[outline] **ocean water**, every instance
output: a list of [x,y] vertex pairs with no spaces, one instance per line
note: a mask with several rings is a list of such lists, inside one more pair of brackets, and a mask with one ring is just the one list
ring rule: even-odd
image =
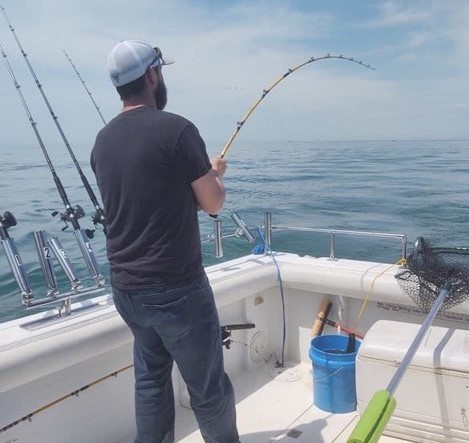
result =
[[[229,215],[237,211],[255,235],[266,211],[272,213],[273,225],[283,225],[404,234],[408,236],[410,250],[417,236],[422,236],[435,244],[447,246],[469,246],[469,141],[297,141],[273,143],[262,142],[252,143],[235,141],[227,157],[228,169],[224,180],[227,191],[226,205],[220,215],[225,236],[237,231]],[[45,288],[32,237],[32,231],[43,230],[61,240],[85,286],[92,284],[78,250],[72,230],[51,214],[54,210],[63,211],[63,205],[38,145],[1,147],[0,175],[1,185],[0,214],[10,210],[17,220],[17,225],[8,231],[14,239],[26,268],[36,299],[43,296]],[[382,240],[338,235],[336,241],[336,256],[340,258],[354,258],[393,263],[400,258],[400,242],[394,239]],[[82,206],[87,215],[79,221],[84,229],[93,227],[90,219],[93,209],[71,159],[62,145],[48,147],[54,166],[65,187],[71,203]],[[273,249],[317,256],[329,256],[329,237],[325,234],[273,231]],[[26,311],[21,304],[20,295],[4,254],[0,248],[0,321],[27,315],[45,307]],[[202,213],[199,218],[203,248],[204,264],[209,265],[249,253],[253,247],[242,237],[230,237],[223,240],[224,258],[215,258],[213,242],[208,240],[213,231],[213,220]],[[104,276],[108,279],[104,234],[99,228],[91,242]],[[88,162],[91,146],[79,146],[74,152],[85,174],[99,197]],[[62,292],[68,290],[66,277],[57,269],[57,275]],[[207,143],[208,154],[215,155],[223,143]]]

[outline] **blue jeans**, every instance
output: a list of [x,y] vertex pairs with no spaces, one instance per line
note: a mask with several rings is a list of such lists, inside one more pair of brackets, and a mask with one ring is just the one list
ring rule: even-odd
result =
[[174,425],[175,413],[174,396],[171,375],[174,360],[187,386],[191,405],[195,415],[204,441],[208,443],[235,443],[239,441],[236,423],[234,392],[230,381],[224,370],[223,353],[220,327],[212,290],[207,277],[203,276],[189,284],[156,289],[152,288],[125,290],[113,289],[113,297],[117,310],[134,334],[135,406],[137,433],[134,443],[170,443],[174,441]]

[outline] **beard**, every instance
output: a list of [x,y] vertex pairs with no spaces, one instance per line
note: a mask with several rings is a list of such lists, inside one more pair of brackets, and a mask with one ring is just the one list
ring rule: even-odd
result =
[[167,89],[165,84],[163,80],[161,78],[158,82],[157,87],[154,93],[155,102],[156,104],[156,108],[159,110],[163,110],[165,107],[167,103]]

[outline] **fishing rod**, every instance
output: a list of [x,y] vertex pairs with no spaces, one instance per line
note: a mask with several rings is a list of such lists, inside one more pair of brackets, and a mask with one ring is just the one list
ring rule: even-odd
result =
[[257,107],[272,90],[282,81],[292,73],[309,64],[317,61],[329,59],[336,59],[348,61],[358,64],[368,69],[374,70],[376,69],[352,57],[348,57],[341,55],[332,55],[328,54],[324,56],[316,58],[312,57],[306,61],[293,68],[291,68],[266,89],[264,89],[260,98],[255,101],[244,116],[241,121],[237,122],[237,125],[234,131],[225,145],[220,155],[222,158],[226,156],[234,140],[246,121],[251,115]]
[[[95,226],[100,223],[105,231],[105,215],[103,210],[100,206],[98,201],[90,185],[79,164],[67,139],[55,113],[54,112],[48,100],[32,66],[20,42],[12,25],[9,20],[4,7],[0,5],[3,14],[9,28],[13,35],[16,42],[34,80],[48,109],[53,120],[73,161],[74,164],[80,176],[82,182],[92,202],[96,211],[92,218],[93,223]],[[93,230],[87,229],[86,233],[89,238],[93,238]]]
[[[65,224],[64,230],[68,227],[69,222],[73,227],[74,233],[85,261],[90,272],[98,285],[100,286],[105,283],[102,275],[101,275],[92,247],[84,230],[80,228],[78,219],[84,216],[84,211],[79,205],[72,207],[63,185],[59,177],[56,172],[40,134],[37,128],[37,124],[34,120],[24,97],[21,91],[21,87],[17,81],[2,45],[0,43],[0,51],[13,83],[17,91],[28,118],[53,177],[57,189],[65,207],[65,212],[60,214],[60,218]],[[53,215],[59,214],[54,211]]]
[[75,65],[65,50],[63,50],[63,53],[70,63],[81,82],[92,102],[101,119],[105,126],[107,123],[101,112],[99,107],[94,99],[93,95],[92,94],[89,90],[87,86],[85,81],[84,81]]

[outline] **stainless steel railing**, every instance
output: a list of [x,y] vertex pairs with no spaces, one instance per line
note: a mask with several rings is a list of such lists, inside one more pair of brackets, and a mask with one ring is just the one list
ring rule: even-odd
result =
[[304,227],[281,225],[276,225],[272,224],[272,217],[270,213],[266,213],[264,219],[265,243],[270,247],[272,243],[272,232],[276,230],[305,232],[324,233],[330,235],[330,245],[329,258],[332,260],[336,260],[335,252],[336,240],[336,235],[373,237],[382,238],[394,238],[400,240],[401,244],[401,257],[405,258],[407,254],[407,238],[406,234],[359,231],[350,230],[330,229],[308,227]]
[[[336,260],[336,242],[337,236],[355,236],[388,239],[396,239],[400,241],[401,245],[401,258],[405,258],[407,254],[407,235],[399,233],[391,233],[373,232],[349,230],[319,228],[284,225],[276,225],[272,223],[272,213],[265,213],[264,218],[264,224],[260,226],[263,231],[265,247],[265,254],[268,253],[272,244],[272,235],[273,231],[289,231],[319,233],[327,234],[330,238],[329,257],[332,260]],[[254,243],[254,238],[246,223],[242,219],[238,213],[233,213],[232,218],[237,227],[236,231],[232,233],[224,234],[222,230],[221,220],[214,220],[214,233],[208,236],[204,241],[211,241],[215,242],[215,255],[218,259],[223,256],[222,240],[226,238],[243,236],[247,239],[249,243]]]

